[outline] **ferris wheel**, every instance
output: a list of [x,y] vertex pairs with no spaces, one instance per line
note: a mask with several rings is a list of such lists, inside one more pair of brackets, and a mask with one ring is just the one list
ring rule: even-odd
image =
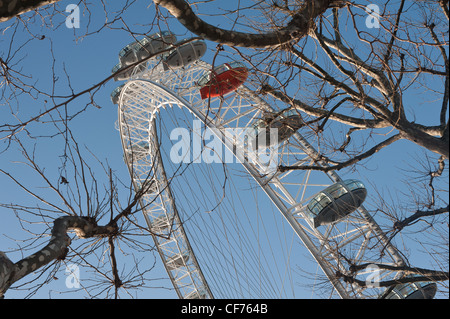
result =
[[[437,289],[434,283],[397,284],[387,289],[377,287],[375,283],[358,286],[345,278],[345,274],[366,282],[370,279],[383,280],[402,278],[404,273],[369,267],[376,264],[399,266],[404,264],[402,257],[362,204],[368,191],[360,180],[343,179],[334,171],[325,172],[293,170],[279,171],[279,165],[289,166],[307,164],[323,165],[314,146],[307,141],[308,132],[299,131],[299,115],[294,111],[278,111],[246,85],[248,71],[243,63],[231,62],[214,67],[200,59],[207,49],[203,41],[176,41],[175,36],[167,32],[150,36],[129,45],[119,56],[120,62],[112,72],[146,55],[168,48],[167,53],[156,56],[133,70],[121,73],[127,82],[113,91],[112,100],[120,106],[118,124],[126,163],[136,192],[142,193],[140,203],[146,223],[168,275],[179,298],[191,299],[216,298],[279,298],[295,296],[286,283],[296,281],[292,263],[298,263],[293,247],[300,241],[332,286],[331,293],[343,298],[393,298],[432,297]],[[248,183],[231,184],[229,176],[235,172]],[[366,270],[351,274],[353,265],[367,265]],[[253,198],[243,194],[242,187],[247,189]],[[268,226],[260,224],[262,219],[269,219]],[[276,248],[276,243],[284,243],[284,248]],[[228,196],[233,189],[235,196]]]

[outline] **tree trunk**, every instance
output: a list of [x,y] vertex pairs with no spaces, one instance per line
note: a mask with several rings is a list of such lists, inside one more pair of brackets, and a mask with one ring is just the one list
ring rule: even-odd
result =
[[9,0],[5,1],[0,1],[0,23],[8,20],[14,17],[46,5],[58,2],[60,0]]
[[444,136],[440,137],[433,136],[413,127],[413,125],[405,120],[401,120],[397,128],[400,130],[402,138],[412,141],[418,145],[438,154],[444,156],[447,160],[449,157],[449,148],[448,131],[444,132]]
[[55,219],[52,231],[52,236],[48,244],[43,248],[37,252],[21,260],[14,264],[4,253],[0,252],[0,298],[3,298],[4,294],[11,285],[22,278],[54,260],[64,259],[66,255],[71,242],[70,238],[67,234],[68,230],[74,229],[79,238],[99,237],[110,236],[115,234],[117,230],[117,225],[98,226],[94,220],[86,217],[70,216],[66,216]]

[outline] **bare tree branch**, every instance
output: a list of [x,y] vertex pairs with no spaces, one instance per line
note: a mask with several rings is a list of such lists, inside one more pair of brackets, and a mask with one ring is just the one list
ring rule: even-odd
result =
[[[373,147],[369,150],[344,162],[329,166],[314,166],[310,165],[290,166],[280,165],[278,169],[282,172],[289,170],[315,170],[322,171],[326,172],[334,170],[339,170],[348,167],[357,163],[360,161],[369,157],[381,150],[383,148],[393,143],[402,137],[398,134],[389,138]],[[328,159],[322,157],[321,160],[324,160],[326,162],[333,162]]]
[[2,297],[10,285],[54,260],[60,260],[64,259],[71,241],[67,233],[70,230],[74,230],[79,238],[100,237],[108,236],[117,232],[117,225],[112,225],[98,226],[94,220],[88,217],[72,216],[63,216],[54,220],[53,227],[51,233],[52,237],[47,245],[37,252],[15,263],[12,268],[0,267],[0,277],[7,278],[6,280],[3,280],[4,284],[0,289],[0,297]]
[[10,0],[8,1],[0,1],[0,23],[8,20],[14,17],[36,9],[40,7],[55,3],[60,0]]
[[395,230],[401,230],[405,227],[410,225],[416,221],[423,217],[435,216],[441,214],[448,213],[449,211],[449,207],[447,204],[447,207],[440,208],[427,211],[423,211],[419,210],[410,216],[400,221],[395,222],[393,226]]
[[295,13],[285,27],[272,32],[257,34],[246,33],[222,29],[207,23],[198,17],[187,2],[183,0],[154,0],[155,4],[165,8],[185,26],[190,31],[208,40],[231,46],[255,48],[261,48],[277,46],[292,40],[298,40],[307,35],[314,20],[316,18],[327,10],[331,5],[338,1],[328,0],[318,0],[305,2],[304,6]]
[[417,267],[412,267],[404,265],[403,266],[399,266],[377,263],[363,263],[365,264],[354,265],[350,266],[349,272],[353,273],[357,273],[357,272],[365,269],[370,266],[375,266],[383,270],[388,270],[392,271],[403,272],[407,275],[412,274],[420,275],[424,277],[430,277],[435,276],[441,278],[447,278],[442,280],[448,280],[448,276],[448,272],[434,270]]
[[[444,274],[439,274],[428,276],[406,277],[401,278],[393,280],[389,280],[377,282],[378,287],[389,287],[405,283],[423,282],[426,281],[445,281],[449,279],[449,273],[442,273]],[[352,277],[354,276],[349,276],[340,272],[336,275],[343,280],[348,283],[356,284],[361,287],[367,287],[368,282]]]

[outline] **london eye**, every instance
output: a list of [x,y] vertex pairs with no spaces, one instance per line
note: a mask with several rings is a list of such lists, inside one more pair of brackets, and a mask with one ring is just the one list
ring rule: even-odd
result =
[[[375,274],[379,280],[397,279],[405,276],[403,272],[368,267],[373,264],[404,265],[402,255],[393,245],[363,205],[368,190],[363,181],[349,176],[341,177],[335,171],[279,170],[279,165],[290,166],[312,163],[324,166],[313,144],[308,139],[308,132],[300,128],[299,115],[295,110],[279,111],[248,86],[248,70],[243,63],[233,60],[215,67],[202,60],[207,45],[201,40],[177,40],[173,34],[166,32],[146,37],[129,45],[120,52],[118,65],[113,69],[117,80],[126,80],[111,95],[119,110],[118,125],[126,164],[136,192],[142,192],[140,203],[146,223],[177,296],[183,299],[222,298],[277,298],[296,297],[293,286],[301,280],[296,264],[301,260],[295,246],[302,245],[331,287],[328,295],[343,298],[429,298],[436,292],[436,285],[428,282],[398,284],[384,289],[371,284],[357,285],[349,277],[365,282]],[[151,55],[151,59],[129,70],[120,72],[122,68]],[[354,265],[368,265],[366,271],[354,272]],[[236,175],[240,182],[232,181],[231,175]],[[274,139],[271,133],[273,127],[277,133]]]

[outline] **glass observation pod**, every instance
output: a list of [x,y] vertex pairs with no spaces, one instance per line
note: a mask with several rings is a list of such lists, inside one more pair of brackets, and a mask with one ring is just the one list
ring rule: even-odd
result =
[[136,62],[141,59],[145,58],[152,54],[162,50],[175,42],[177,37],[167,30],[162,32],[153,34],[142,39],[131,43],[124,47],[119,53],[119,59],[122,65],[126,66]]
[[[253,125],[254,131],[252,135],[255,136],[255,143],[256,147],[260,146],[267,147],[276,145],[291,137],[298,129],[302,127],[303,121],[297,110],[286,110],[279,114],[275,113],[266,114]],[[276,129],[277,139],[271,137],[271,129]],[[261,134],[265,134],[265,140]]]
[[[131,76],[132,70],[126,70],[128,71],[123,71],[118,73],[115,75],[114,76],[114,80],[117,81],[122,81],[127,79]],[[115,74],[118,70],[119,71],[122,66],[120,62],[114,66],[111,71],[111,74]]]
[[124,85],[125,84],[122,84],[114,89],[111,94],[111,100],[113,104],[118,104],[118,100],[119,100],[120,93]]
[[[146,67],[145,63],[142,63],[133,68],[130,68],[124,71],[118,73],[114,76],[114,80],[117,81],[121,81],[128,80],[132,75],[135,70],[136,72],[134,73],[138,73],[143,71],[147,68]],[[117,73],[115,72],[119,71],[122,66],[121,63],[119,63],[113,67],[111,71],[112,74]]]
[[173,256],[168,258],[166,264],[170,271],[178,268],[181,267],[185,266],[185,265],[188,261],[190,257],[188,252],[186,252],[182,254],[177,254]]
[[137,41],[136,41],[129,44],[119,51],[119,60],[122,66],[127,66],[137,61],[135,50],[137,43]]
[[163,31],[160,33],[156,33],[152,35],[146,37],[139,41],[135,48],[137,61],[146,58],[150,55],[161,51],[175,43],[177,40],[176,36],[170,31]]
[[305,212],[312,220],[315,227],[330,224],[335,222],[346,216],[356,210],[364,201],[367,195],[367,191],[363,183],[357,180],[351,179],[335,183],[314,196],[305,208]]
[[241,85],[245,82],[248,76],[248,70],[241,62],[232,62],[223,64],[215,68],[210,72],[204,75],[199,79],[198,84],[200,87],[201,98],[203,99],[222,96],[236,90]]
[[[132,72],[132,68],[129,69],[118,73],[114,76],[114,80],[117,81],[121,81],[126,80],[131,76]],[[113,74],[120,70],[122,66],[120,62],[114,66],[111,71],[112,75]]]
[[[163,59],[164,70],[168,70],[170,68],[176,68],[183,67],[191,63],[200,59],[206,52],[207,47],[205,42],[202,40],[195,40],[176,47],[173,51],[171,51],[167,57]],[[173,45],[177,46],[177,44],[187,41],[189,39],[184,39]]]
[[433,299],[437,291],[437,284],[433,282],[415,282],[413,283],[409,283],[399,284],[394,287],[388,294],[385,298],[388,299]]

